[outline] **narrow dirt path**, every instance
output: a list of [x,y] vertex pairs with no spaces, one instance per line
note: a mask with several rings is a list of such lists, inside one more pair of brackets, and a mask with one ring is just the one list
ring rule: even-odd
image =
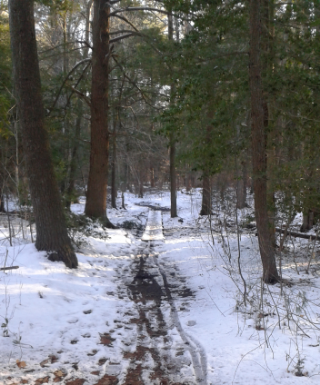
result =
[[156,250],[155,240],[163,239],[161,211],[155,211],[151,209],[149,213],[147,226],[142,238],[145,242],[139,251],[139,256],[132,265],[133,281],[127,285],[129,297],[135,304],[139,317],[134,317],[129,321],[136,326],[138,331],[137,336],[135,350],[125,354],[124,358],[129,359],[127,371],[121,384],[126,385],[159,385],[207,385],[206,362],[206,357],[203,350],[196,340],[187,334],[183,329],[180,322],[174,299],[176,295],[189,297],[193,294],[184,285],[183,279],[178,285],[169,284],[168,273],[164,265],[160,263]]
[[[164,239],[162,225],[162,208],[155,210],[149,207],[148,220],[144,235],[139,227],[133,244],[138,248],[132,255],[125,252],[126,258],[133,262],[124,263],[119,259],[113,278],[115,283],[114,290],[105,292],[105,298],[117,298],[115,305],[117,309],[116,314],[106,320],[104,326],[96,329],[99,336],[94,345],[87,351],[88,363],[77,360],[77,349],[74,350],[74,357],[68,360],[63,358],[63,347],[33,367],[23,361],[17,361],[17,365],[21,365],[19,376],[10,375],[3,381],[0,377],[0,385],[12,385],[25,384],[34,385],[59,383],[66,385],[207,385],[207,366],[205,353],[199,343],[183,329],[179,317],[180,312],[186,310],[194,297],[193,293],[186,285],[186,278],[179,272],[179,268],[171,260],[162,260],[157,251],[158,246]],[[104,278],[103,271],[108,267],[102,256],[92,266],[92,274],[97,277],[96,286],[100,285],[98,278]],[[89,318],[95,323],[94,308],[86,308],[80,312],[84,318]],[[79,338],[96,338],[90,333],[80,334]],[[79,339],[75,338],[69,342],[76,347]]]

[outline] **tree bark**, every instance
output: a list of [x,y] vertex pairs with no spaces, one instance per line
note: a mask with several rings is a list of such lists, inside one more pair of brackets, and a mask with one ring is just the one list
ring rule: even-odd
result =
[[175,157],[175,153],[176,149],[174,140],[172,140],[170,147],[170,187],[171,207],[171,218],[174,218],[178,216],[177,214],[177,210],[176,189],[176,178]]
[[310,230],[311,230],[314,225],[314,211],[310,210],[306,211],[308,212],[303,214],[303,222],[300,228],[301,233],[302,232],[306,232]]
[[[171,208],[171,218],[177,217],[177,202],[176,195],[177,197],[176,184],[176,177],[175,158],[175,154],[176,150],[174,134],[171,132],[170,139],[170,186]],[[173,41],[173,19],[172,12],[170,9],[168,16],[168,37],[170,41]],[[170,104],[172,105],[174,102],[173,97],[174,99],[175,87],[173,82],[170,86]]]
[[249,73],[251,100],[251,123],[252,145],[252,156],[255,202],[255,211],[259,241],[259,246],[263,268],[263,279],[265,283],[274,283],[279,281],[279,277],[276,266],[275,257],[275,251],[270,239],[268,214],[267,207],[267,178],[266,135],[264,121],[264,109],[263,94],[261,74],[261,54],[260,50],[261,30],[261,0],[250,0],[250,60]]
[[150,171],[150,187],[153,188],[155,187],[155,175],[154,168],[151,164],[149,169]]
[[43,104],[42,100],[40,75],[37,51],[32,0],[9,0],[10,16],[10,30],[15,86],[20,117],[20,124],[24,148],[26,168],[29,177],[30,191],[37,231],[36,248],[50,253],[49,260],[63,261],[67,267],[75,268],[79,265],[67,232],[63,209],[51,158],[48,135],[45,128]]
[[93,218],[100,218],[105,222],[107,226],[113,227],[107,217],[106,209],[107,199],[108,166],[109,146],[108,115],[108,89],[109,85],[108,74],[110,54],[109,34],[110,24],[109,16],[110,12],[109,4],[107,0],[94,0],[94,10],[92,34],[93,45],[92,62],[91,112],[91,146],[89,176],[85,212],[86,215]]
[[242,174],[241,176],[237,169],[237,182],[236,191],[237,203],[236,205],[237,209],[242,209],[246,207],[247,207],[246,199],[247,175],[246,161],[242,161],[244,162],[241,162],[242,170]]
[[[113,138],[112,145],[113,143],[112,150],[112,154],[111,175],[111,204],[112,208],[116,208],[117,187],[116,184],[116,149],[117,151],[116,142],[116,135],[117,129],[116,131],[117,125],[117,116],[113,121]],[[118,114],[118,111],[116,111],[116,114]]]
[[[272,30],[270,24],[270,18],[273,13],[273,0],[261,0],[261,42],[262,72],[266,73],[268,77],[271,75],[273,64]],[[275,196],[274,185],[272,179],[272,174],[274,158],[272,149],[266,152],[267,166],[267,203],[269,226],[269,234],[273,247],[276,247],[275,224],[275,220],[277,212],[275,202]],[[266,147],[268,147],[268,140],[273,140],[269,132],[269,125],[271,110],[270,111],[271,101],[271,97],[270,92],[262,87],[263,97],[264,126],[264,130],[266,139]]]
[[208,175],[205,173],[204,172],[203,179],[203,184],[202,203],[202,207],[200,213],[201,217],[203,215],[210,215],[211,213],[211,181],[209,175]]
[[144,194],[143,184],[144,180],[144,173],[143,166],[143,162],[139,162],[139,169],[138,171],[139,175],[138,182],[138,196],[139,198],[143,198]]
[[78,103],[78,115],[76,120],[75,129],[75,134],[73,146],[71,156],[70,165],[69,182],[66,194],[65,207],[70,211],[72,201],[75,196],[75,179],[77,167],[77,158],[81,129],[82,113],[82,102],[79,98]]

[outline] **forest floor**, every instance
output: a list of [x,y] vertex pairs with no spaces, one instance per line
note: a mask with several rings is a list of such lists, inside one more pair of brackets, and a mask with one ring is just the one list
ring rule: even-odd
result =
[[[106,230],[93,223],[85,234],[73,233],[79,245],[79,268],[75,270],[66,269],[63,264],[49,262],[43,252],[37,252],[32,242],[29,224],[17,218],[4,216],[0,218],[1,243],[0,250],[0,266],[20,266],[17,270],[0,271],[0,384],[9,385],[25,383],[34,385],[59,383],[70,385],[141,385],[286,384],[315,384],[319,382],[320,326],[320,289],[319,248],[315,242],[288,237],[283,251],[278,258],[282,275],[287,283],[267,286],[261,282],[261,267],[251,207],[239,211],[236,219],[233,192],[229,190],[223,202],[216,193],[211,222],[208,217],[199,218],[201,191],[178,192],[179,218],[171,219],[168,209],[170,201],[168,192],[150,192],[142,200],[126,192],[127,210],[108,209],[109,218],[120,229]],[[71,208],[78,214],[83,213],[84,199]],[[297,231],[298,215],[290,228]]]

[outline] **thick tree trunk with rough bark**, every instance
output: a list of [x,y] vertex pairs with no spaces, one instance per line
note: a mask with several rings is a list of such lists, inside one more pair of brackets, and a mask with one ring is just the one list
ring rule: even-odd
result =
[[210,176],[206,174],[204,174],[203,177],[203,184],[202,203],[202,207],[200,213],[201,217],[203,215],[210,215],[211,213],[211,183]]
[[254,185],[255,203],[255,211],[259,241],[259,245],[263,269],[263,279],[265,283],[274,283],[279,281],[279,278],[276,266],[275,257],[275,251],[270,239],[268,214],[267,207],[267,176],[266,135],[264,121],[264,109],[263,94],[261,74],[261,54],[260,50],[261,30],[261,0],[250,0],[250,61],[249,72],[251,100],[251,123],[252,145],[252,157]]
[[94,13],[92,31],[93,48],[92,59],[92,76],[91,99],[91,142],[90,165],[85,214],[90,217],[103,219],[107,225],[111,225],[107,218],[106,210],[109,145],[108,116],[108,86],[109,88],[108,74],[110,55],[109,33],[110,25],[109,15],[110,11],[110,7],[107,0],[94,0]]
[[[170,186],[171,208],[171,218],[177,217],[177,203],[176,174],[175,161],[176,145],[175,140],[173,132],[170,136]],[[168,37],[170,41],[173,41],[173,17],[171,9],[168,15]],[[175,101],[173,100],[175,91],[175,86],[173,82],[170,86],[170,104],[173,105]]]
[[30,185],[30,191],[37,231],[36,248],[50,253],[49,259],[57,261],[63,261],[67,267],[77,268],[78,262],[67,233],[62,204],[51,159],[48,136],[45,129],[44,112],[42,101],[40,74],[38,61],[32,0],[9,0],[10,16],[10,30],[15,86],[18,106],[20,114],[20,123],[23,142],[26,167]]

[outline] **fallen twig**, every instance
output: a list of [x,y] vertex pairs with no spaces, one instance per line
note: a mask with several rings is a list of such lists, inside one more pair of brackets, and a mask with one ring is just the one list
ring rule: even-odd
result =
[[11,267],[6,267],[0,268],[1,271],[6,270],[18,269],[20,267],[18,266],[9,266]]

